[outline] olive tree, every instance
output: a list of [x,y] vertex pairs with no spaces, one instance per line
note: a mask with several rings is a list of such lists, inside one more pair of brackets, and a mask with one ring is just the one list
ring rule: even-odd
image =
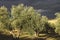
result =
[[55,32],[58,33],[60,36],[60,18],[59,18],[56,23],[55,29],[56,27]]
[[41,14],[37,12],[36,12],[34,8],[30,6],[29,7],[25,6],[22,4],[21,4],[17,6],[12,6],[11,13],[11,20],[12,18],[11,22],[12,28],[17,29],[18,29],[29,32],[30,32],[32,35],[35,31],[37,35],[40,31],[46,30],[45,29],[45,23],[47,22],[47,18],[45,16],[41,16]]
[[56,15],[56,20],[57,20],[55,24],[56,24],[55,27],[56,28],[55,31],[57,33],[60,35],[60,12],[58,12],[54,15]]
[[9,26],[8,27],[9,23],[9,15],[6,7],[5,6],[1,6],[0,9],[0,21],[2,25],[6,25],[3,27],[8,28]]

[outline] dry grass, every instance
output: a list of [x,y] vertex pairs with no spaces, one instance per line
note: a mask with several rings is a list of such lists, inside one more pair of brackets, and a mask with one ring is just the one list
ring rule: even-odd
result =
[[53,20],[48,20],[48,22],[52,24],[56,24],[57,20],[58,19],[51,19]]
[[58,40],[55,38],[50,37],[45,40]]

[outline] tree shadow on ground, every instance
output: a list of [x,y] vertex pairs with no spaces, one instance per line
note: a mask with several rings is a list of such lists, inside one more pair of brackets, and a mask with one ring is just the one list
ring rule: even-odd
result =
[[[8,35],[0,34],[0,40],[47,40],[42,38],[37,38],[37,37],[36,38],[27,38],[27,37],[22,37],[22,38],[13,38],[13,36],[11,35],[8,36]],[[56,37],[54,37],[54,38],[58,38],[58,40],[60,40],[60,36],[56,36]],[[52,38],[53,38],[53,37]]]
[[11,35],[7,35],[3,34],[0,33],[0,40],[20,40],[20,38],[15,38]]
[[21,38],[13,38],[13,36],[11,35],[7,36],[9,35],[0,34],[0,40],[45,40],[41,38],[25,38],[27,37],[23,38],[25,37]]

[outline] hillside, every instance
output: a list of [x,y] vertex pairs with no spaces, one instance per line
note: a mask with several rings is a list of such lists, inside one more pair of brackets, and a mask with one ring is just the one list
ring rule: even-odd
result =
[[[38,12],[44,13],[45,11],[48,11],[48,10],[43,10],[43,9],[35,10],[34,7],[29,6],[28,7],[23,4],[20,4],[16,6],[11,6],[12,8],[10,9],[11,11],[8,11],[8,9],[5,6],[2,6],[0,7],[0,40],[60,40],[60,14],[55,14],[56,15],[56,18],[51,20],[51,19],[49,19],[46,16],[41,16],[41,14],[39,14]],[[3,0],[2,0],[3,1]],[[11,1],[10,2],[11,2]],[[37,11],[38,11],[38,12]],[[10,14],[9,14],[10,13]],[[42,14],[43,15],[43,14]],[[49,16],[49,15],[48,15]],[[56,25],[55,24],[56,24]]]

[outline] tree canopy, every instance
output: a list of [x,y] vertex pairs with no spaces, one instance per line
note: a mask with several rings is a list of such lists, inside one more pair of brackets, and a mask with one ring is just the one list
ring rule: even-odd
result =
[[[9,12],[7,8],[4,6],[0,7],[0,28],[3,29],[13,30],[17,30],[17,29],[22,32],[27,32],[31,34],[35,34],[34,33],[38,34],[42,32],[44,32],[52,29],[52,26],[51,29],[49,29],[51,25],[48,24],[48,18],[45,16],[40,16],[42,15],[33,8],[34,7],[28,6],[29,7],[22,5],[24,4],[18,4],[20,5],[15,6],[17,5],[13,5],[11,9],[11,12]],[[59,31],[58,29],[59,27],[58,28],[59,24],[60,26],[59,21],[56,26],[57,26],[56,29],[57,33]],[[11,16],[10,17],[10,15],[11,15]],[[47,29],[48,27],[48,30]],[[58,30],[58,31],[57,31],[57,30]]]

